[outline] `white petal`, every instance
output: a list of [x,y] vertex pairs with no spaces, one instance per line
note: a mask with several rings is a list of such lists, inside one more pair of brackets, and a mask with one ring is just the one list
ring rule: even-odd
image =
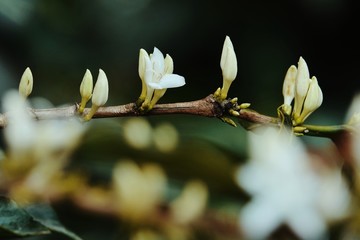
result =
[[146,60],[145,60],[146,58],[150,59],[148,54],[144,49],[140,49],[139,56],[138,72],[140,77],[143,82],[144,80],[146,68]]
[[154,51],[151,57],[152,65],[153,63],[153,70],[157,73],[163,74],[165,68],[164,57],[162,53],[158,48],[154,47]]
[[284,216],[278,211],[271,206],[267,200],[268,199],[263,199],[257,198],[246,205],[242,210],[240,216],[240,224],[244,233],[248,239],[266,239],[278,226],[282,224],[284,220]]
[[176,74],[167,74],[163,76],[158,83],[148,83],[150,87],[151,87],[155,89],[163,89],[179,87],[185,85],[185,81],[184,77],[181,76]]
[[166,54],[165,61],[165,66],[164,73],[167,74],[171,74],[173,73],[174,65],[173,60],[170,55]]
[[15,154],[22,154],[27,153],[26,151],[30,149],[37,135],[34,121],[29,114],[26,108],[29,107],[26,101],[21,97],[17,91],[11,90],[6,93],[3,98],[3,108],[7,113],[8,118],[9,122],[8,126],[4,129],[5,138],[9,147],[11,152]]
[[298,63],[298,68],[295,83],[296,81],[295,92],[294,112],[294,116],[296,119],[299,115],[300,116],[303,105],[310,83],[310,77],[309,70],[307,64],[304,59],[300,56]]
[[306,208],[298,209],[297,214],[295,210],[293,215],[288,219],[287,223],[294,232],[302,239],[322,239],[323,236],[324,238],[324,234],[326,231],[326,225],[323,218],[317,213],[316,209],[312,209],[308,207],[309,208]]
[[286,73],[283,84],[283,90],[284,104],[291,105],[291,103],[295,96],[295,82],[296,78],[297,70],[296,66],[292,65],[288,70]]
[[223,68],[224,68],[226,63],[225,63],[227,56],[228,52],[229,54],[228,48],[231,48],[233,51],[233,45],[229,37],[227,36],[226,36],[223,46],[221,57],[220,65],[222,69]]
[[151,83],[152,81],[153,83],[153,78],[154,72],[152,63],[150,59],[150,58],[145,56],[145,63],[146,67],[144,79],[147,84]]

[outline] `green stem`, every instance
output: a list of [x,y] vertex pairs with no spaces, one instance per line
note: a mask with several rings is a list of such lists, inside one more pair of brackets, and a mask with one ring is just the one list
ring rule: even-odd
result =
[[312,136],[324,137],[328,137],[330,138],[342,132],[347,131],[352,131],[352,130],[351,126],[347,125],[332,125],[328,126],[316,125],[302,125],[298,127],[304,127],[304,130],[301,132],[305,135]]

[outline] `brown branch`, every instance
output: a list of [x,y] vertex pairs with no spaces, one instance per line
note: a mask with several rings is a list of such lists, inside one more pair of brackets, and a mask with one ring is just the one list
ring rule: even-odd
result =
[[[150,111],[145,113],[141,113],[136,106],[135,103],[131,103],[123,105],[102,107],[98,109],[93,118],[101,118],[122,117],[139,116],[160,115],[179,114],[183,114],[207,117],[217,117],[217,118],[228,115],[229,106],[220,103],[211,95],[210,95],[202,99],[194,101],[186,102],[163,104],[158,104]],[[28,109],[33,117],[38,120],[64,118],[66,118],[79,116],[78,110],[78,106],[75,104],[67,107],[46,109]],[[269,117],[247,109],[240,109],[238,118],[252,123],[265,124],[273,123],[272,124],[279,122],[276,118]],[[4,114],[0,114],[0,128],[4,128],[8,122],[6,113]],[[83,113],[86,114],[90,111],[90,108],[86,108]]]
[[[155,105],[151,111],[145,113],[140,111],[134,102],[123,105],[102,107],[94,114],[93,118],[106,118],[123,117],[140,116],[161,115],[182,114],[206,117],[214,117],[223,119],[229,117],[236,117],[240,124],[247,130],[251,130],[259,126],[266,125],[272,125],[278,127],[282,126],[281,119],[261,114],[248,108],[240,109],[238,103],[234,102],[230,99],[218,101],[212,94],[202,99],[193,101],[176,103],[160,104]],[[296,127],[296,133],[303,135],[333,138],[345,131],[351,131],[351,129],[346,125],[323,126],[313,125],[301,125]],[[78,112],[78,105],[75,104],[67,107],[46,109],[29,109],[30,114],[37,120],[66,118],[75,117],[82,117]],[[8,121],[6,112],[5,114],[0,114],[0,128],[5,127]],[[87,114],[91,109],[87,107],[84,111],[83,116]],[[235,111],[239,114],[233,115],[230,113]]]

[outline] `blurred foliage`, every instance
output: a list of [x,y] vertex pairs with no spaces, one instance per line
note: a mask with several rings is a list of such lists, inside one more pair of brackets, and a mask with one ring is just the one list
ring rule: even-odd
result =
[[[95,73],[101,67],[106,73],[110,83],[109,105],[122,104],[135,101],[140,93],[141,83],[137,73],[138,53],[141,47],[151,52],[154,46],[171,55],[174,60],[175,72],[186,77],[186,85],[182,88],[169,90],[159,103],[196,100],[214,92],[221,84],[220,57],[224,36],[230,35],[237,55],[239,71],[237,78],[229,92],[229,96],[239,98],[239,102],[251,102],[253,109],[269,115],[276,115],[276,109],[282,102],[281,90],[284,74],[289,66],[297,63],[299,56],[304,56],[309,66],[310,74],[317,77],[324,93],[324,104],[309,121],[325,124],[340,123],[353,95],[360,87],[357,68],[359,64],[359,37],[354,30],[358,20],[358,13],[353,0],[260,1],[245,1],[227,0],[223,1],[157,0],[71,1],[67,0],[1,0],[0,5],[0,96],[8,89],[16,87],[24,69],[30,66],[34,76],[34,90],[32,96],[44,97],[57,105],[79,101],[79,85],[86,68]],[[234,199],[240,202],[245,198],[239,192],[232,179],[233,167],[246,157],[246,147],[245,130],[235,129],[216,120],[189,116],[162,116],[147,118],[151,130],[162,123],[168,123],[176,129],[178,136],[178,145],[174,150],[165,153],[159,150],[153,142],[140,150],[126,143],[123,126],[128,119],[94,120],[82,144],[73,157],[72,167],[91,175],[95,183],[109,182],[111,170],[118,159],[129,158],[137,162],[160,162],[169,177],[176,192],[176,185],[193,178],[202,179],[208,184],[213,205],[226,206],[226,210],[236,214],[231,203]],[[75,210],[66,203],[55,207],[62,220],[85,239],[99,239],[105,234],[111,239],[117,239],[118,235],[127,236],[115,221]]]

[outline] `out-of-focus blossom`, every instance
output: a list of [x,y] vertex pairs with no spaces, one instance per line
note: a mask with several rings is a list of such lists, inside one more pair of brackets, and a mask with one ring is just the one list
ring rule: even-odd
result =
[[146,119],[142,118],[138,117],[140,118],[134,118],[126,120],[123,125],[123,135],[126,142],[131,146],[137,149],[142,149],[146,148],[150,146],[152,142],[152,136],[153,138],[152,131],[153,133],[152,128],[150,124]]
[[359,93],[354,96],[351,104],[347,112],[346,118],[345,120],[349,126],[353,127],[354,133],[350,136],[352,136],[351,147],[351,153],[353,156],[353,160],[355,161],[355,165],[354,166],[356,171],[360,172],[360,120],[360,95]]
[[176,148],[179,141],[179,137],[176,128],[172,125],[168,123],[162,123],[157,126],[156,127],[153,132],[153,138],[155,146],[158,150],[165,153],[166,152],[170,152]]
[[295,138],[284,132],[280,133],[273,129],[268,129],[259,135],[250,135],[250,161],[238,170],[236,177],[238,184],[248,192],[252,197],[251,201],[245,205],[240,214],[240,225],[247,239],[264,239],[280,226],[286,224],[300,239],[318,239],[326,235],[328,224],[332,221],[339,220],[347,215],[350,199],[349,193],[339,169],[328,169],[320,173],[314,170],[311,164],[311,160],[304,146]]
[[183,224],[188,224],[200,217],[203,213],[206,207],[207,201],[208,193],[206,185],[202,182],[198,181],[189,181],[186,185],[182,191],[181,195],[172,202],[170,207],[174,218],[178,223]]
[[360,124],[360,93],[357,93],[353,98],[351,104],[348,109],[347,112],[345,119],[345,123],[346,122],[350,125],[351,125],[355,126]]
[[163,240],[164,238],[164,237],[152,230],[148,229],[142,229],[138,231],[133,235],[132,235],[130,240]]
[[19,177],[26,178],[25,183],[34,193],[43,191],[51,182],[51,178],[58,174],[67,162],[72,152],[77,145],[86,128],[77,119],[58,120],[45,120],[37,121],[32,118],[26,101],[21,97],[17,91],[8,91],[3,98],[3,107],[7,114],[8,120],[8,125],[4,130],[5,140],[7,144],[6,159],[2,161],[1,170],[6,177],[10,179],[15,179]]
[[113,188],[117,201],[120,215],[126,219],[137,222],[146,221],[156,209],[161,202],[166,188],[166,177],[164,171],[157,164],[145,164],[140,167],[133,162],[124,160],[118,163],[115,167],[113,173]]

